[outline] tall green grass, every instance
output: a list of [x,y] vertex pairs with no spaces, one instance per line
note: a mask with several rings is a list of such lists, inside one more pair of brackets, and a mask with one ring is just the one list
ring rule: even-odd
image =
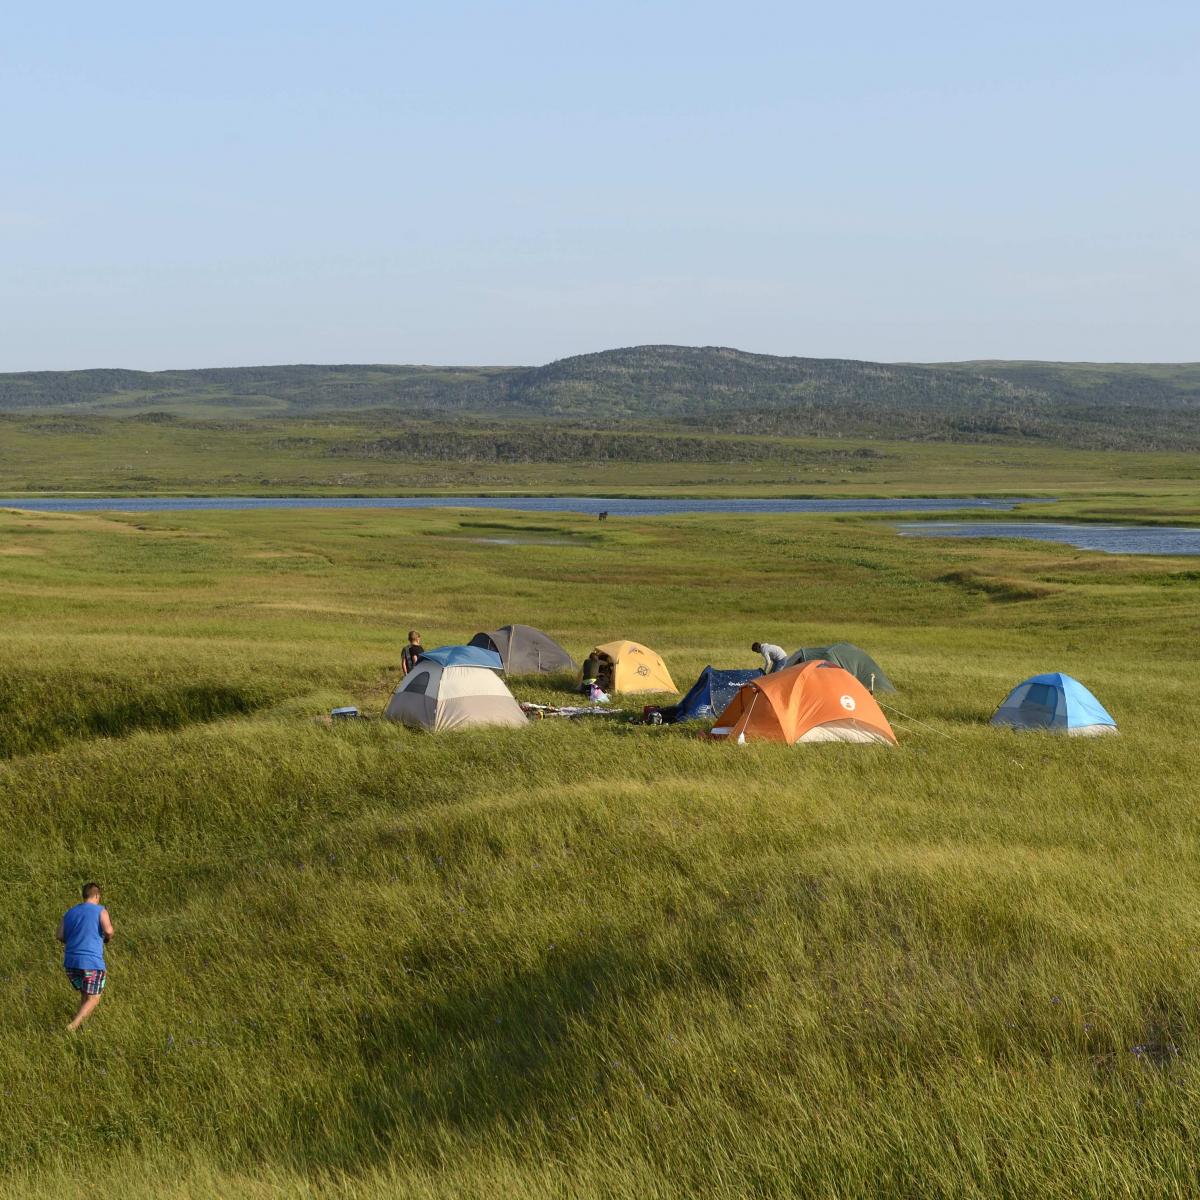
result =
[[[512,517],[513,536],[552,524],[564,545],[480,546],[467,513],[166,514],[141,521],[7,517],[0,533],[29,552],[0,561],[0,671],[22,689],[0,773],[5,920],[0,925],[0,1194],[172,1196],[1071,1197],[1193,1196],[1200,912],[1196,902],[1196,619],[1185,561],[1095,557],[1057,546],[902,541],[879,521],[783,518],[611,521],[602,531],[576,518]],[[432,644],[515,618],[546,626],[579,655],[597,640],[632,635],[662,651],[682,688],[706,662],[750,666],[752,637],[805,645],[843,636],[867,646],[896,680],[897,749],[710,745],[691,730],[633,727],[617,717],[432,738],[378,721],[323,726],[310,719],[340,701],[380,710],[404,631],[415,623]],[[1081,741],[991,730],[985,719],[1013,682],[1039,669],[1065,669],[1088,682],[1119,719],[1121,738]],[[81,881],[100,878],[118,930],[106,1000],[78,1038],[62,1034],[71,1005],[51,932]],[[1039,584],[1031,599],[1003,598],[970,582],[982,577]],[[253,702],[229,710],[188,699],[221,685]],[[516,683],[521,696],[565,699],[561,681]],[[127,714],[107,727],[77,718],[88,711]]]

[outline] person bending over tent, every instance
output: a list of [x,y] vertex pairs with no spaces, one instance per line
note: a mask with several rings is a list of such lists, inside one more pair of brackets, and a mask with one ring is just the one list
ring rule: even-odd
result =
[[786,651],[780,646],[770,643],[762,643],[755,641],[750,647],[753,652],[762,654],[763,660],[763,672],[768,674],[783,668],[786,664],[788,656]]
[[401,665],[402,675],[407,675],[415,666],[424,651],[421,641],[421,635],[416,630],[409,630],[407,637],[407,643],[401,655]]
[[76,1014],[67,1027],[69,1032],[75,1032],[99,1005],[106,981],[105,944],[111,940],[114,930],[107,910],[101,903],[101,890],[97,883],[89,882],[82,888],[82,901],[67,911],[60,920],[55,938],[64,944],[64,968],[72,987],[79,992],[79,1004]]

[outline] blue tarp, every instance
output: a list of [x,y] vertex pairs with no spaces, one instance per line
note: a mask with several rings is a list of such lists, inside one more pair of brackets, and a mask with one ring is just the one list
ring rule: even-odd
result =
[[503,669],[502,659],[496,651],[468,645],[453,645],[421,651],[421,659],[436,662],[444,667],[463,666],[499,670]]
[[763,674],[762,669],[734,670],[718,670],[710,665],[706,667],[692,687],[675,707],[673,721],[683,721],[701,719],[712,719],[726,707],[740,687]]
[[1116,722],[1089,690],[1071,676],[1060,673],[1047,673],[1031,677],[1015,687],[992,717],[992,723],[1012,726],[1016,728],[1038,728],[1067,731],[1094,726],[1116,726]]

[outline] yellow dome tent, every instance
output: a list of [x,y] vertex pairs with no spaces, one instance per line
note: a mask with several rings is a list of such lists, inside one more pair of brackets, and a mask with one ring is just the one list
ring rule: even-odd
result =
[[663,659],[657,653],[643,645],[632,641],[619,640],[595,647],[590,656],[600,661],[599,684],[605,691],[615,693],[678,692]]

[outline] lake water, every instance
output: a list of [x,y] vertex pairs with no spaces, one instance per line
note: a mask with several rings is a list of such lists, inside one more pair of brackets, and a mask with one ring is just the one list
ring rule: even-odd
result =
[[1068,544],[1082,549],[1124,554],[1172,555],[1200,555],[1200,527],[1079,524],[1022,521],[988,522],[954,522],[932,521],[897,525],[904,536],[971,538],[982,537],[1021,538]]
[[[815,499],[729,499],[553,497],[388,496],[384,497],[242,497],[0,498],[0,507],[49,512],[155,512],[225,510],[446,508],[461,507],[530,512],[568,512],[594,516],[604,510],[616,518],[696,513],[767,514],[826,514],[943,512],[967,510],[1010,511],[1019,504],[1046,503],[1050,500],[1011,497]],[[1075,524],[1023,521],[987,522],[926,521],[899,524],[897,528],[904,536],[1025,538],[1070,544],[1079,548],[1113,553],[1200,555],[1200,527]]]
[[49,512],[158,512],[220,510],[468,507],[530,512],[568,512],[593,515],[605,510],[615,517],[667,515],[694,513],[875,513],[940,512],[976,509],[1007,511],[1029,500],[1014,498],[773,499],[628,499],[560,496],[538,497],[409,496],[405,497],[266,497],[173,497],[69,498],[0,498],[0,507]]

